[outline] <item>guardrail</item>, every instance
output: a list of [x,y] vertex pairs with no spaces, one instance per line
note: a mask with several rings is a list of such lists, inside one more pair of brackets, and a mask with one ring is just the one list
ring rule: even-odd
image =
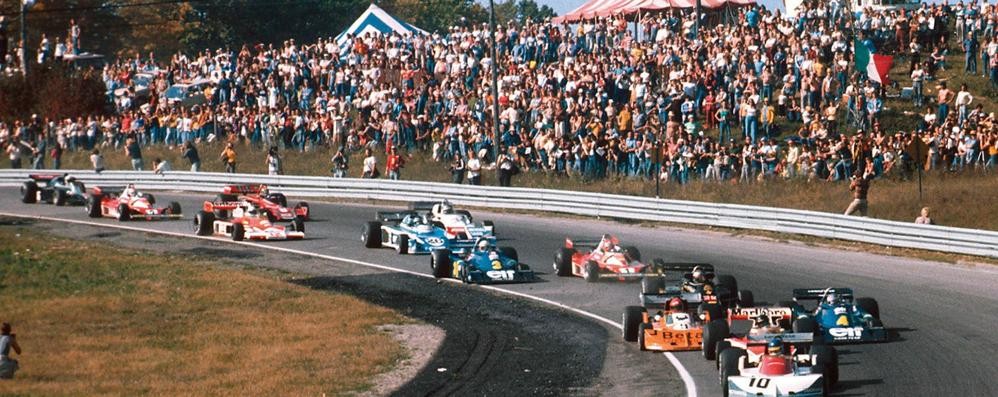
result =
[[[991,231],[918,224],[848,216],[821,212],[741,205],[708,203],[595,193],[539,189],[460,185],[443,183],[301,176],[275,176],[250,174],[198,173],[175,171],[160,175],[150,172],[108,171],[98,174],[88,170],[67,170],[89,186],[105,184],[116,185],[135,183],[141,189],[201,192],[218,192],[225,184],[265,183],[273,190],[296,196],[396,201],[447,199],[456,204],[503,209],[514,209],[637,220],[659,221],[788,233],[892,246],[998,258],[998,232]],[[30,174],[48,172],[44,170],[0,170],[0,186],[20,186]]]

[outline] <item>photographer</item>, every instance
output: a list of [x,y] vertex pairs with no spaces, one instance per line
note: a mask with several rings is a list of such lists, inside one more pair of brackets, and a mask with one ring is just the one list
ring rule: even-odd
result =
[[16,340],[16,335],[11,332],[11,325],[8,323],[3,323],[0,326],[0,379],[12,379],[15,373],[19,368],[18,361],[10,358],[10,349],[19,355],[21,354],[21,349]]

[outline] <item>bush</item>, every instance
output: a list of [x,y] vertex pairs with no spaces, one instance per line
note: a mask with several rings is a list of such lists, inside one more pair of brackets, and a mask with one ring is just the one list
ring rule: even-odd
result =
[[98,74],[92,71],[76,71],[57,63],[52,63],[40,67],[36,66],[26,80],[18,74],[0,77],[0,120],[28,119],[32,114],[37,114],[41,117],[53,119],[105,114],[109,108],[105,95],[105,88]]

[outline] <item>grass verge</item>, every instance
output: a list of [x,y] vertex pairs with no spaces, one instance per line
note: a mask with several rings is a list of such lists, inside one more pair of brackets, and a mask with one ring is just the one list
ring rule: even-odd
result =
[[4,307],[2,321],[12,322],[22,347],[21,368],[14,380],[0,383],[0,394],[49,395],[281,395],[338,395],[367,389],[373,376],[393,365],[406,353],[397,341],[375,329],[378,325],[403,323],[407,320],[394,312],[345,295],[318,292],[285,282],[271,273],[231,270],[205,258],[175,255],[162,256],[95,243],[44,236],[23,226],[0,227],[0,307]]

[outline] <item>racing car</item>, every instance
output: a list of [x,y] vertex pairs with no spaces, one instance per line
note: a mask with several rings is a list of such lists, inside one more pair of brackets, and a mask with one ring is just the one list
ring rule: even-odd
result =
[[420,201],[422,202],[412,202],[409,206],[409,212],[427,216],[429,221],[433,224],[444,229],[450,234],[467,239],[475,240],[480,237],[487,235],[491,236],[495,236],[495,226],[493,222],[488,220],[479,223],[475,223],[470,212],[466,210],[456,210],[448,201],[432,202]]
[[776,333],[768,334],[746,335],[740,344],[733,344],[720,352],[718,357],[719,375],[723,396],[800,396],[823,397],[828,393],[837,381],[838,373],[838,358],[835,349],[826,345],[813,345],[813,333]]
[[553,267],[557,275],[562,277],[575,276],[583,277],[587,282],[595,282],[603,278],[611,278],[621,280],[638,280],[654,270],[652,266],[641,261],[640,251],[635,247],[631,246],[621,247],[616,237],[606,234],[599,240],[579,240],[565,239],[565,245],[555,253]]
[[[715,308],[719,311],[712,317],[717,318],[724,313],[723,308],[742,307],[749,307],[754,306],[754,294],[749,290],[739,290],[736,278],[731,275],[717,275],[713,265],[701,263],[667,263],[660,259],[652,260],[652,269],[642,281],[642,293],[654,300],[654,294],[649,294],[649,291],[655,291],[678,290],[685,293],[696,293],[718,304]],[[666,294],[664,298],[672,297],[672,294]],[[691,302],[686,303],[696,304],[700,301]]]
[[728,309],[726,315],[715,317],[704,326],[703,345],[703,356],[708,360],[715,360],[718,352],[733,345],[745,345],[744,336],[791,332],[791,325],[793,321],[793,311],[788,307],[774,306],[776,307],[738,307]]
[[535,280],[535,274],[528,266],[519,262],[516,250],[510,247],[497,247],[488,239],[482,238],[475,244],[474,248],[465,254],[455,254],[447,249],[438,249],[432,251],[430,259],[432,274],[437,278],[455,278],[467,283],[489,284],[494,283],[527,282]]
[[[244,184],[242,185],[229,185],[224,187],[221,193],[217,195],[214,202],[220,204],[241,201],[251,202],[257,208],[263,211],[271,222],[285,221],[289,222],[300,216],[306,220],[310,219],[310,209],[307,202],[299,202],[292,208],[288,208],[288,201],[285,195],[281,193],[271,193],[265,184]],[[221,213],[222,209],[217,209],[216,218],[225,218],[228,214]]]
[[478,239],[488,239],[490,243],[495,244],[495,237],[486,229],[471,226],[467,226],[460,230],[453,228],[446,228],[439,224],[431,221],[428,214],[420,214],[414,211],[402,211],[400,212],[378,212],[377,220],[365,223],[362,229],[361,238],[367,248],[392,247],[400,254],[428,254],[437,249],[448,249],[453,253],[464,254],[472,248]]
[[182,217],[180,204],[172,200],[167,207],[155,207],[155,197],[151,194],[138,192],[134,185],[130,184],[124,188],[106,187],[96,187],[92,188],[86,207],[88,215],[93,218],[104,217],[111,217],[121,221],[125,221],[141,219],[148,220],[177,219]]
[[[853,291],[848,288],[809,288],[793,290],[793,301],[791,305],[796,319],[794,327],[797,332],[815,332],[820,340],[829,343],[887,342],[889,335],[881,320],[877,301],[872,298],[854,298]],[[818,301],[817,307],[813,309],[804,308],[801,301]]]
[[[245,239],[256,240],[280,240],[303,239],[305,229],[303,216],[297,216],[288,226],[278,225],[271,222],[266,212],[250,201],[239,201],[219,203],[206,200],[201,211],[196,214],[193,221],[193,230],[198,236],[219,235],[230,237],[233,241],[241,241]],[[220,211],[230,216],[224,218],[216,218],[215,213]]]
[[50,175],[38,174],[33,174],[28,177],[32,180],[23,183],[20,189],[22,203],[48,202],[58,206],[69,205],[84,205],[87,203],[86,190],[84,184],[68,174],[54,174]]

